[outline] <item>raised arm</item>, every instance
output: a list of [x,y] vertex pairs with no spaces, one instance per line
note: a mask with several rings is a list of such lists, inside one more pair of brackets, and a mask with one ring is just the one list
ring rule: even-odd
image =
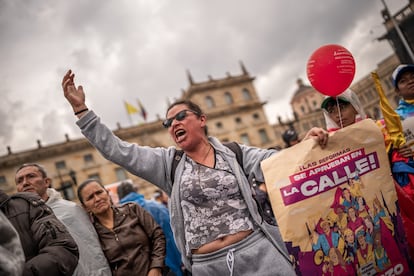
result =
[[62,82],[62,86],[65,98],[66,98],[71,105],[75,115],[79,118],[83,116],[88,109],[85,103],[85,94],[81,85],[76,88],[74,81],[75,74],[70,70],[68,70],[68,71],[63,78]]

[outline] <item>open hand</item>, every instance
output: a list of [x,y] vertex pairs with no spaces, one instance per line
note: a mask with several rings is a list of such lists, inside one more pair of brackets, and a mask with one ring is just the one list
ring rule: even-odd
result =
[[85,96],[82,85],[77,87],[79,88],[76,88],[74,81],[75,74],[70,70],[68,70],[68,71],[63,78],[62,82],[62,86],[65,98],[66,98],[71,105],[75,113],[81,110],[83,110],[87,108],[86,104],[85,103]]
[[412,147],[410,147],[406,144],[403,145],[399,148],[397,150],[400,155],[405,158],[408,158],[413,157],[413,152],[411,148]]

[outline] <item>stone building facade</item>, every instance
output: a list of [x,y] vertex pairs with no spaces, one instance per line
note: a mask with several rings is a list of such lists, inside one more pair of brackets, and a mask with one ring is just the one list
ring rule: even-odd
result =
[[[189,99],[201,106],[208,118],[208,126],[209,134],[217,137],[222,141],[237,141],[244,144],[265,148],[274,147],[284,147],[281,135],[285,129],[295,128],[303,136],[312,126],[325,127],[324,120],[320,106],[324,96],[301,80],[297,81],[298,87],[291,100],[292,114],[292,119],[284,121],[279,118],[275,125],[270,124],[264,110],[265,102],[261,101],[253,83],[255,78],[250,75],[241,62],[241,74],[233,76],[229,74],[224,78],[216,79],[210,78],[206,81],[195,83],[188,72],[189,88],[183,91],[181,96],[178,100]],[[9,193],[15,192],[14,174],[20,164],[33,162],[40,163],[45,167],[53,181],[53,187],[61,191],[64,197],[73,200],[77,200],[76,191],[76,185],[89,178],[97,178],[106,184],[115,184],[127,179],[137,184],[141,192],[149,199],[155,190],[155,186],[129,173],[122,168],[106,160],[83,138],[71,140],[67,135],[65,141],[57,144],[44,146],[38,140],[38,148],[0,156],[0,188]],[[167,132],[161,125],[162,121],[159,117],[157,120],[136,126],[114,129],[114,133],[122,139],[130,142],[154,147],[159,146],[165,147],[174,145]],[[357,93],[368,115],[374,119],[381,118],[379,99],[371,75],[367,75],[353,84],[350,88]],[[391,77],[392,72],[399,63],[397,56],[393,55],[380,62],[375,70],[379,75],[386,94],[392,106],[396,106],[398,100],[393,89]]]
[[[235,141],[254,146],[266,148],[274,146],[280,143],[280,137],[276,136],[265,114],[264,109],[265,102],[261,101],[255,88],[253,82],[255,78],[249,74],[242,63],[240,63],[242,74],[234,76],[227,74],[225,78],[215,79],[211,77],[206,81],[195,83],[188,72],[189,85],[188,89],[184,91],[178,100],[189,99],[198,104],[206,114],[208,118],[208,126],[209,134],[217,137],[223,141]],[[0,156],[0,188],[9,193],[15,192],[14,174],[20,164],[36,162],[43,165],[52,179],[52,185],[62,193],[65,198],[72,200],[77,200],[76,191],[76,185],[89,178],[98,178],[105,184],[115,184],[123,180],[131,180],[139,186],[139,192],[150,198],[155,189],[155,186],[129,173],[122,168],[106,160],[91,146],[87,140],[83,138],[72,140],[66,135],[66,141],[53,145],[43,146],[39,140],[37,148],[15,153],[10,150],[8,155]],[[113,131],[119,138],[134,143],[155,147],[159,146],[164,147],[174,145],[168,133],[161,125],[162,121],[160,118],[155,121],[135,126],[124,128],[119,127]]]

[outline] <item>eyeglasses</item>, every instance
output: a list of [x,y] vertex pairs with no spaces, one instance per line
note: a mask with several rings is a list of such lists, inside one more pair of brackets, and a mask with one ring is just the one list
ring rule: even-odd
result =
[[178,121],[183,121],[187,116],[187,112],[190,112],[198,116],[200,115],[199,113],[192,110],[182,110],[174,116],[170,118],[165,119],[162,124],[164,128],[168,128],[171,126],[174,119]]
[[337,105],[332,105],[327,107],[326,110],[329,114],[331,114],[335,112],[337,112],[338,108],[339,105],[339,110],[342,111],[348,106],[351,104],[349,103],[338,102],[340,103]]

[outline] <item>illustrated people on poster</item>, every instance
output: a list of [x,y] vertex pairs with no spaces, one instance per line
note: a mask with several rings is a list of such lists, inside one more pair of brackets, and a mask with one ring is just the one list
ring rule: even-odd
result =
[[351,229],[347,228],[344,231],[345,248],[344,255],[344,259],[347,264],[356,267],[357,259],[357,243],[355,239],[355,235],[353,231]]
[[357,196],[356,201],[357,199],[357,206],[358,215],[363,218],[369,215],[368,212],[368,208],[369,208],[366,203],[365,198],[361,196]]
[[374,269],[374,260],[373,245],[368,243],[367,243],[364,229],[356,233],[358,244],[357,254],[358,266],[361,272],[362,271],[367,271],[371,266],[371,270]]
[[380,226],[381,226],[380,222],[383,221],[387,227],[391,230],[393,236],[394,230],[394,226],[392,222],[390,217],[387,214],[384,207],[381,204],[378,198],[376,196],[373,201],[373,218],[372,216],[375,230],[380,230]]
[[349,188],[343,188],[342,191],[342,200],[343,198],[342,204],[345,208],[345,212],[347,212],[348,214],[348,209],[351,207],[357,207],[357,205],[356,198],[353,196],[352,195]]
[[366,231],[366,241],[369,243],[373,244],[374,229],[374,225],[372,219],[369,215],[368,215],[363,218]]
[[343,258],[342,254],[340,253],[339,249],[333,247],[329,249],[329,260],[324,266],[323,271],[323,275],[333,275],[338,276],[355,275],[355,272],[352,265],[347,265]]
[[333,209],[328,216],[330,221],[332,221],[333,224],[336,229],[337,227],[337,232],[339,231],[340,234],[343,234],[343,232],[347,227],[348,220],[347,215],[344,210],[346,210],[344,206],[340,204],[334,204],[330,207]]
[[376,268],[377,272],[381,272],[385,270],[389,267],[391,266],[391,264],[386,251],[382,244],[381,236],[381,232],[380,231],[376,231],[374,235],[374,253]]
[[339,233],[333,231],[328,221],[321,218],[315,230],[311,236],[312,248],[315,252],[321,248],[325,256],[328,256],[330,247],[334,247],[340,249],[341,252],[343,252],[344,246],[344,240],[340,237]]
[[361,230],[365,230],[364,227],[364,223],[362,218],[358,216],[357,212],[355,208],[356,207],[350,207],[348,210],[348,225],[347,223],[348,228],[355,232],[353,233],[357,233]]
[[362,194],[361,189],[362,183],[359,177],[357,175],[353,178],[348,179],[349,189],[350,192],[353,197],[362,197]]

